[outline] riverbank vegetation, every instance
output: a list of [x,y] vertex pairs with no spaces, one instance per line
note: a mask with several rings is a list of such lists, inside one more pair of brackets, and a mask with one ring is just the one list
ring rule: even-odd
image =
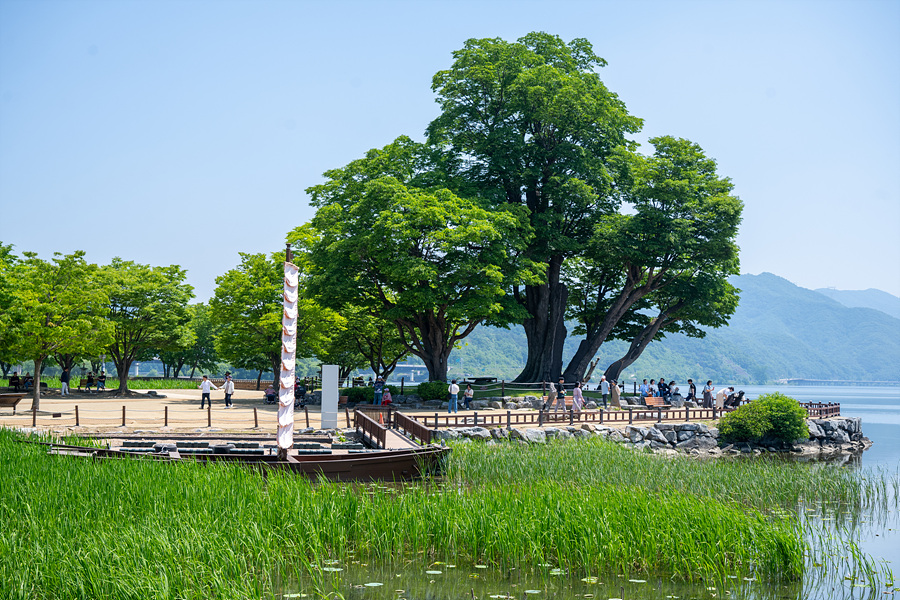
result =
[[436,560],[526,569],[549,563],[573,574],[640,573],[694,580],[745,574],[772,581],[796,580],[802,574],[804,545],[801,522],[789,509],[798,499],[866,499],[865,487],[876,485],[844,470],[754,461],[705,463],[686,459],[669,460],[628,451],[597,439],[537,447],[456,445],[443,480],[399,485],[354,485],[311,482],[301,478],[274,474],[267,477],[233,465],[170,464],[138,460],[94,461],[48,456],[41,446],[17,443],[15,434],[3,430],[0,434],[0,523],[0,576],[9,597],[266,597],[283,590],[286,581],[307,580],[324,561],[353,555],[365,561]]

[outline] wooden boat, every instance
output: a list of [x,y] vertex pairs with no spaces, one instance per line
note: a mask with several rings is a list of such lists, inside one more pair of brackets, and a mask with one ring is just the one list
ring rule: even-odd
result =
[[284,471],[314,478],[321,477],[337,481],[395,481],[419,478],[425,474],[439,472],[443,458],[450,449],[434,445],[398,450],[382,450],[360,453],[298,455],[290,454],[287,460],[279,460],[275,455],[191,454],[182,454],[177,451],[139,454],[123,450],[50,443],[46,443],[51,454],[65,456],[86,457],[98,459],[146,459],[168,461],[227,462],[260,469],[264,472],[273,471]]

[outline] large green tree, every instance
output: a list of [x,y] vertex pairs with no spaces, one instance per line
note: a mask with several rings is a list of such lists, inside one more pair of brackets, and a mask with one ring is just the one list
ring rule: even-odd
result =
[[[731,194],[733,186],[730,180],[717,174],[715,161],[707,157],[699,146],[687,140],[664,136],[649,140],[656,150],[652,156],[622,152],[623,176],[620,185],[623,197],[633,206],[633,214],[618,214],[605,217],[595,226],[594,235],[569,275],[568,283],[574,289],[568,315],[579,323],[578,333],[585,335],[564,373],[567,382],[581,379],[595,354],[633,307],[646,296],[703,274],[707,281],[714,277],[723,280],[739,271],[738,248],[735,242],[743,206],[739,198]],[[702,308],[702,295],[684,295],[681,300],[689,302],[695,297]],[[723,323],[714,319],[716,326]]]
[[209,313],[209,307],[203,303],[188,305],[188,311],[190,318],[188,325],[189,333],[181,340],[182,344],[170,349],[159,352],[158,356],[164,366],[164,373],[166,377],[178,377],[184,368],[190,368],[190,377],[194,376],[196,369],[211,370],[217,368],[218,360],[214,345],[214,328]]
[[16,279],[14,272],[14,268],[18,262],[18,258],[15,254],[12,245],[0,243],[0,368],[4,377],[8,375],[11,368],[21,358],[14,353],[14,320],[17,314],[13,311],[14,303],[14,286]]
[[8,274],[13,281],[11,305],[7,317],[12,328],[7,332],[12,338],[12,354],[34,360],[35,382],[33,394],[33,409],[40,409],[40,393],[39,376],[45,359],[57,353],[84,354],[97,353],[111,338],[111,326],[105,317],[108,311],[106,290],[101,281],[100,268],[84,261],[84,252],[78,251],[67,256],[56,252],[50,261],[41,260],[35,253],[25,252],[24,257]]
[[[213,297],[210,301],[210,314],[215,330],[215,344],[218,355],[237,368],[252,369],[259,372],[257,387],[264,371],[274,372],[274,383],[277,388],[280,373],[284,278],[284,252],[270,255],[240,253],[240,264],[216,279],[217,286]],[[298,303],[297,336],[297,359],[315,356],[321,349],[335,320],[334,314],[324,308],[306,294],[305,286],[302,282]]]
[[348,304],[362,308],[368,314],[393,323],[408,352],[423,360],[432,380],[446,380],[448,356],[456,343],[468,335],[480,323],[502,318],[507,287],[537,280],[534,264],[517,258],[531,235],[517,208],[490,211],[443,188],[406,185],[398,176],[424,184],[429,172],[413,178],[421,153],[414,151],[406,155],[413,166],[406,175],[394,166],[405,161],[390,162],[399,142],[340,169],[326,173],[329,182],[308,190],[319,208],[310,225],[297,228],[288,236],[308,249],[311,266],[310,288],[323,303],[337,310]]
[[161,350],[177,346],[190,336],[188,303],[192,297],[192,287],[184,282],[187,273],[177,265],[155,267],[124,260],[118,257],[102,270],[109,299],[109,317],[114,329],[114,337],[107,349],[117,369],[119,384],[117,393],[123,394],[128,391],[128,373],[135,360],[146,360],[157,356]]
[[622,147],[630,146],[625,135],[638,131],[642,121],[628,114],[623,102],[603,84],[596,71],[607,63],[594,53],[588,40],[576,39],[567,44],[558,37],[544,33],[530,33],[513,44],[500,39],[470,39],[454,56],[453,66],[434,75],[433,84],[442,112],[428,127],[429,143],[443,150],[445,158],[441,163],[457,193],[468,195],[476,194],[496,208],[508,205],[525,207],[535,234],[524,253],[527,258],[546,265],[542,281],[509,284],[513,299],[529,313],[523,322],[528,345],[527,362],[518,380],[535,381],[560,375],[563,343],[567,333],[564,322],[569,290],[562,276],[565,261],[582,254],[601,218],[617,211],[616,177],[610,161]]

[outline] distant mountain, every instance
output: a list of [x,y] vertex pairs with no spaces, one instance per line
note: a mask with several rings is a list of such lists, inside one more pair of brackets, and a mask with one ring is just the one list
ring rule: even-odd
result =
[[[784,279],[769,273],[732,277],[731,282],[742,290],[739,306],[728,327],[710,331],[703,340],[674,335],[652,343],[639,360],[626,370],[626,380],[663,377],[683,382],[687,379],[740,383],[763,383],[783,378],[795,378],[888,381],[900,381],[900,319],[871,308],[847,307],[817,291],[801,288]],[[524,332],[520,326],[509,330],[481,327],[463,341],[466,345],[454,351],[450,358],[451,375],[490,375],[508,379],[514,378],[525,364],[526,348]],[[606,366],[621,356],[626,348],[626,342],[612,341],[603,345],[597,356],[601,359],[593,380],[598,380]],[[580,339],[569,338],[564,349],[564,366],[571,357]]]
[[816,291],[848,307],[863,307],[878,310],[896,318],[900,319],[900,298],[891,294],[877,289],[857,290],[838,290],[830,288],[821,288]]

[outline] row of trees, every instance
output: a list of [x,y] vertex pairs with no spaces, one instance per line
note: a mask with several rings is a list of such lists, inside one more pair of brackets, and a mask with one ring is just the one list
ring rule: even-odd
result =
[[[434,75],[433,86],[442,113],[427,127],[425,144],[403,136],[342,168],[325,172],[326,182],[307,190],[317,211],[312,221],[293,230],[288,239],[303,248],[309,294],[335,313],[359,315],[385,323],[397,344],[426,363],[431,380],[446,380],[447,360],[454,346],[480,324],[525,326],[529,357],[517,381],[538,381],[563,376],[568,382],[584,379],[599,348],[608,339],[631,340],[630,351],[606,370],[607,377],[616,377],[654,340],[677,331],[702,338],[704,328],[724,325],[737,306],[738,292],[726,279],[740,269],[735,241],[743,207],[729,179],[718,176],[715,164],[695,142],[669,136],[652,138],[653,154],[642,155],[628,138],[643,125],[601,81],[596,70],[606,64],[583,38],[565,42],[545,33],[531,33],[512,44],[500,39],[472,39],[454,54],[453,66]],[[561,363],[568,322],[583,339],[568,366]]]

